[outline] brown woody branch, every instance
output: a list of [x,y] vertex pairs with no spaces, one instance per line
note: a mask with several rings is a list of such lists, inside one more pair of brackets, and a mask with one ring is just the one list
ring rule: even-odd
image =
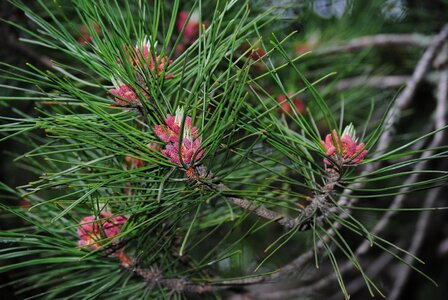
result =
[[269,275],[256,276],[248,278],[228,280],[223,280],[215,279],[204,282],[196,282],[183,278],[171,278],[165,277],[159,269],[155,267],[149,268],[144,268],[140,267],[135,259],[127,255],[122,245],[118,245],[114,252],[110,249],[104,252],[110,256],[117,258],[123,268],[128,270],[143,278],[148,286],[148,287],[153,288],[157,286],[165,288],[172,292],[198,294],[210,293],[220,291],[238,286],[242,287],[247,285],[251,285],[262,282],[268,279]]
[[341,91],[353,88],[360,87],[377,87],[382,89],[389,88],[394,88],[402,85],[409,81],[410,76],[402,75],[394,75],[392,76],[361,76],[342,80],[337,83],[336,88],[337,91]]
[[149,287],[154,288],[152,287],[158,286],[166,288],[172,292],[181,292],[201,294],[212,291],[213,287],[209,284],[192,282],[187,280],[183,278],[165,278],[161,271],[156,268],[143,268],[138,266],[135,259],[128,256],[125,252],[123,248],[122,248],[112,254],[115,257],[119,260],[122,267],[131,271],[143,278]]
[[232,191],[222,183],[220,183],[215,187],[216,191],[224,193],[225,198],[235,205],[262,218],[279,224],[289,229],[299,226],[301,230],[307,230],[307,224],[314,215],[326,207],[328,198],[332,193],[340,178],[339,172],[332,168],[327,168],[327,182],[321,187],[319,192],[316,192],[313,196],[309,198],[309,204],[302,212],[300,216],[296,218],[292,218],[288,216],[282,215],[274,211],[247,200],[229,195],[225,194]]
[[337,54],[343,52],[351,52],[361,50],[370,47],[408,46],[412,46],[422,48],[426,47],[432,43],[432,38],[424,35],[418,34],[380,34],[376,35],[368,36],[354,39],[349,42],[345,44],[327,48],[317,50],[316,53],[322,55],[326,55]]

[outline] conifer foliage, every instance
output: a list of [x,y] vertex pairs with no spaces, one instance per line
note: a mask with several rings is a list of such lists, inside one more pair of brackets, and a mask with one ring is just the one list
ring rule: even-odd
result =
[[[356,280],[362,280],[364,290],[373,296],[388,294],[378,284],[369,266],[382,263],[373,255],[387,255],[428,280],[433,280],[419,269],[421,262],[411,245],[420,242],[411,236],[382,236],[393,215],[417,195],[427,199],[409,210],[423,214],[436,207],[436,196],[448,175],[440,165],[448,152],[443,140],[447,94],[446,46],[448,26],[438,28],[439,33],[417,39],[390,39],[389,45],[420,45],[409,53],[413,62],[405,81],[387,90],[363,68],[344,68],[341,59],[375,61],[375,54],[369,51],[389,36],[371,37],[366,47],[360,39],[342,43],[311,35],[307,30],[295,32],[292,24],[300,19],[305,25],[314,6],[278,0],[269,8],[258,1],[146,1],[86,0],[10,2],[27,16],[27,24],[4,20],[6,25],[18,28],[24,48],[38,52],[26,66],[1,62],[1,102],[6,107],[25,100],[34,105],[31,113],[12,108],[14,116],[1,116],[0,132],[2,141],[14,139],[27,149],[14,155],[15,166],[34,177],[31,182],[14,187],[1,183],[2,196],[9,201],[1,204],[2,217],[18,219],[15,228],[1,231],[0,272],[8,272],[15,291],[24,298],[53,299],[217,299],[238,296],[253,299],[297,299],[323,296],[325,287],[348,299]],[[425,130],[399,127],[420,83],[428,77],[435,83],[434,107],[427,116]],[[387,75],[387,67],[378,66],[377,73]],[[370,263],[361,260],[372,252]],[[360,88],[355,76],[364,80]],[[356,5],[343,9],[356,11]]]

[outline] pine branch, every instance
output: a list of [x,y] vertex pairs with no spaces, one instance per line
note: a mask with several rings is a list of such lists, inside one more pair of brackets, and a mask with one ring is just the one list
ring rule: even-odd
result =
[[[406,193],[410,188],[418,179],[418,173],[414,173],[407,178],[404,184],[406,187],[401,189],[390,205],[389,209],[375,225],[370,232],[374,235],[376,235],[385,229],[389,223],[390,219],[397,213],[397,209],[401,207],[406,198]],[[448,92],[447,86],[448,84],[448,72],[443,72],[439,82],[437,104],[435,115],[435,128],[441,128],[446,125],[446,107]],[[332,283],[336,282],[337,276],[333,273],[308,286],[288,291],[288,295],[305,295],[312,294],[318,291]],[[422,170],[426,168],[429,161],[424,159],[433,155],[433,151],[427,151],[422,153],[421,157],[422,161],[415,166],[414,170]],[[429,148],[435,148],[443,144],[444,138],[444,132],[437,132],[434,136]],[[370,248],[370,241],[364,240],[358,247],[355,252],[357,256],[365,255]],[[340,273],[344,274],[353,269],[352,262],[348,262],[340,267]],[[431,193],[428,197],[423,207],[428,208],[433,206],[434,197]],[[425,224],[427,217],[431,212],[429,211],[423,211],[421,214],[421,223]],[[410,269],[404,265],[404,268],[397,274],[404,274],[408,273]],[[420,241],[422,233],[416,234],[413,241]],[[413,261],[412,257],[408,256],[408,264]],[[411,249],[410,253],[416,254],[415,249]],[[437,194],[438,188],[430,192]],[[419,232],[424,229],[417,227]],[[395,293],[398,293],[398,287]],[[362,279],[359,280],[364,283]],[[430,202],[428,206],[428,201]],[[426,227],[426,225],[421,227]]]
[[392,46],[397,47],[406,46],[410,46],[422,48],[426,47],[432,43],[432,38],[424,35],[418,34],[379,34],[377,35],[367,36],[359,38],[356,38],[343,45],[336,46],[317,50],[316,53],[320,55],[330,55],[337,54],[343,52],[352,52],[364,49],[370,47],[387,47]]
[[[232,190],[221,182],[218,184],[212,186],[215,191],[223,194],[226,199],[235,205],[262,218],[276,223],[289,229],[294,228],[298,226],[302,231],[309,229],[308,224],[315,214],[321,211],[326,211],[326,206],[328,206],[328,199],[341,179],[340,174],[335,168],[327,168],[327,174],[325,183],[318,192],[315,192],[313,196],[308,199],[309,204],[297,218],[292,218],[288,216],[282,215],[274,211],[259,205],[254,204],[250,201],[237,197],[225,195]],[[219,181],[212,173],[206,170],[204,166],[199,166],[194,172],[208,181]],[[200,178],[196,176],[190,177],[196,179],[197,183],[204,186],[205,182],[198,180]]]
[[393,88],[398,87],[404,84],[410,80],[410,76],[404,75],[393,75],[391,76],[372,76],[370,77],[366,76],[362,76],[351,78],[349,78],[339,81],[336,86],[336,90],[339,91],[345,90],[358,87],[366,87],[364,86],[380,88],[382,89],[387,88]]
[[[411,80],[408,84],[407,88],[403,91],[395,102],[392,110],[399,111],[403,109],[410,101],[416,90],[417,85],[428,70],[430,65],[436,54],[438,49],[443,45],[448,36],[448,25],[446,25],[436,37],[432,41],[430,45],[421,58],[417,65]],[[302,269],[307,262],[311,260],[314,254],[314,250],[312,248],[298,257],[288,264],[283,267],[273,276],[277,277],[284,276],[298,270]],[[383,145],[380,141],[380,144],[384,149],[388,147],[392,141],[392,136],[391,131],[383,131],[383,132],[379,140],[383,140]],[[362,175],[367,175],[379,167],[379,163],[372,163],[367,165]],[[356,201],[354,198],[349,200],[347,196],[342,198],[337,202],[341,205],[348,206],[352,205]],[[327,242],[330,238],[328,237],[334,234],[334,230],[330,229],[327,231],[328,235],[323,239]],[[323,245],[323,242],[318,242],[316,251],[322,249]],[[340,222],[336,222],[332,225],[337,229],[341,227]],[[347,212],[338,216],[341,218],[348,218]],[[344,194],[346,195],[350,194],[353,187],[350,187]],[[355,184],[357,188],[362,184]],[[396,120],[395,115],[393,120]]]
[[208,279],[207,282],[194,282],[184,278],[168,278],[164,276],[162,272],[155,267],[151,268],[143,268],[138,266],[137,260],[127,255],[122,247],[121,248],[109,255],[116,258],[117,258],[123,268],[128,270],[143,278],[145,281],[148,287],[152,288],[156,286],[160,286],[166,288],[171,292],[201,294],[215,292],[225,289],[232,288],[236,286],[246,286],[261,283],[270,277],[266,275],[255,276],[247,278],[230,280]]
[[[424,161],[438,156],[424,150],[426,135],[416,142],[410,152],[392,152],[367,160],[361,176],[350,176],[344,165],[326,161],[324,170],[318,160],[322,158],[321,131],[324,126],[335,130],[354,115],[354,106],[346,106],[339,119],[332,113],[339,103],[324,100],[313,86],[300,71],[284,49],[290,49],[289,37],[272,43],[271,51],[261,42],[250,41],[254,32],[261,38],[260,30],[276,19],[268,12],[253,17],[248,5],[238,6],[236,1],[219,2],[213,10],[214,3],[196,3],[189,13],[182,10],[188,3],[158,1],[104,5],[86,1],[77,1],[73,10],[66,10],[51,2],[39,1],[39,9],[34,11],[19,0],[11,0],[27,14],[40,30],[36,32],[24,30],[39,44],[61,53],[61,63],[54,67],[43,55],[42,67],[56,69],[57,74],[36,69],[5,73],[3,77],[40,88],[41,92],[11,85],[11,92],[27,93],[7,100],[30,100],[51,106],[37,106],[41,115],[28,121],[4,118],[11,126],[0,126],[0,133],[11,136],[31,130],[42,130],[55,141],[54,145],[46,138],[26,136],[23,140],[33,149],[20,157],[39,176],[46,174],[16,195],[31,200],[33,207],[19,216],[32,226],[26,231],[37,232],[31,241],[26,234],[18,235],[15,241],[23,254],[10,247],[0,258],[19,257],[26,263],[14,263],[5,269],[45,264],[46,269],[42,274],[26,276],[27,289],[44,290],[43,295],[50,299],[67,295],[73,298],[146,296],[151,288],[152,297],[168,298],[173,294],[201,294],[246,286],[256,289],[258,284],[279,279],[296,272],[319,251],[326,250],[336,273],[298,289],[273,293],[282,298],[319,289],[338,281],[347,298],[341,275],[356,267],[361,273],[370,290],[372,286],[356,257],[368,252],[361,247],[375,242],[370,232],[352,216],[350,208],[363,194],[351,196],[352,191],[359,190],[368,182],[387,178],[389,169],[381,168],[382,159],[398,160],[420,153],[405,185],[426,186],[415,174],[425,169]],[[315,247],[275,272],[230,280],[208,275],[208,266],[229,261],[233,272],[238,273],[247,268],[238,262],[238,272],[232,264],[246,238],[271,223],[276,223],[288,230],[266,249],[269,253],[260,266],[301,230],[312,229]],[[373,47],[415,46],[419,48],[428,47],[412,76],[371,77],[370,83],[359,77],[339,82],[335,90],[358,85],[390,86],[408,82],[405,99],[395,103],[399,112],[406,108],[423,78],[430,78],[428,71],[438,49],[434,49],[437,37],[418,35],[380,35],[354,39],[347,44],[317,51],[326,61],[319,61],[319,69],[307,68],[312,74],[339,66],[331,55]],[[97,235],[92,222],[91,229],[96,248],[106,241],[113,246],[131,236],[134,257],[125,254],[125,243],[117,245],[115,253],[103,248],[104,254],[117,258],[126,275],[119,271],[116,260],[103,260],[74,246],[75,232],[79,217],[93,212],[94,220],[104,209],[128,219],[116,229],[121,233],[111,236],[109,221]],[[184,130],[184,120],[162,150],[154,135],[153,126],[182,105],[198,128],[200,157],[184,160],[194,147],[193,130]],[[275,112],[294,101],[276,102],[276,92],[287,94],[292,85],[281,79],[285,72],[292,83],[299,77],[306,86],[295,94],[310,93],[315,101],[306,103],[306,112],[282,113],[281,118]],[[160,76],[126,60],[128,49],[145,52],[139,45],[142,41],[147,46],[148,54],[174,60],[166,69],[174,77],[167,81],[163,70]],[[115,97],[107,94],[112,75],[115,88],[134,92],[140,116],[124,108],[137,109],[131,106],[111,107]],[[73,12],[92,34],[89,45],[80,45],[73,36],[77,26]],[[369,239],[353,251],[342,235],[341,226]],[[297,205],[296,198],[304,200],[309,189],[313,191],[299,213],[279,213],[276,208]],[[247,59],[241,48],[244,43],[262,46],[259,57]],[[177,156],[167,154],[172,141],[176,136],[187,138],[193,145],[178,143]],[[399,185],[385,188],[398,198],[412,189]],[[383,139],[383,119],[366,144]],[[339,268],[333,245],[342,251],[350,260]],[[217,178],[200,165],[201,158],[223,176]],[[251,215],[268,222],[256,222],[246,231],[246,217]],[[185,12],[195,24],[184,24],[176,18]],[[337,188],[347,182],[349,186],[342,192],[342,198],[334,199]],[[183,253],[192,253],[189,265],[181,268]],[[371,197],[382,191],[374,185],[365,189]],[[387,217],[379,226],[373,233],[381,232],[389,225]],[[195,29],[197,35],[187,43],[185,34]],[[27,257],[27,247],[36,251],[38,259]],[[260,71],[250,67],[255,64],[270,71],[257,76]],[[78,267],[80,255],[91,264]],[[392,143],[390,138],[379,143],[387,149]],[[66,252],[73,253],[70,263],[63,261]],[[226,182],[224,175],[239,181],[234,185]],[[32,199],[45,190],[47,199]],[[78,232],[79,246],[88,240]],[[289,76],[286,65],[296,70],[295,76]],[[209,196],[221,200],[208,206]],[[411,165],[393,163],[392,167],[399,168]],[[260,252],[254,251],[248,255],[253,260]],[[240,213],[235,221],[232,212],[236,209]],[[49,263],[56,263],[62,268],[47,267]],[[75,278],[78,271],[87,278]],[[439,55],[443,66],[447,58]],[[278,50],[287,62],[276,55]],[[400,117],[387,126],[393,127]],[[419,246],[422,238],[413,240]],[[185,171],[188,178],[179,178]],[[379,116],[372,113],[373,122]],[[49,249],[39,253],[39,247]],[[197,262],[193,254],[201,257]],[[26,54],[26,49],[16,48]]]
[[201,283],[197,283],[189,281],[183,278],[167,278],[156,268],[145,268],[139,267],[135,259],[128,256],[125,252],[123,247],[115,252],[111,255],[119,260],[121,266],[126,269],[136,274],[144,279],[148,287],[153,288],[156,286],[160,286],[166,288],[171,292],[190,293],[201,294],[205,293],[210,292],[217,288],[209,284]]

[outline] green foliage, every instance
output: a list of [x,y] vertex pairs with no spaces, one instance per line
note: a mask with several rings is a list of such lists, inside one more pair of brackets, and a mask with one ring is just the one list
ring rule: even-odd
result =
[[[403,176],[419,174],[425,178],[409,185],[406,194],[446,184],[447,172],[435,169],[413,169],[419,162],[446,159],[447,147],[415,148],[416,144],[429,140],[447,127],[429,129],[427,133],[399,139],[384,151],[376,151],[381,136],[387,129],[387,116],[395,95],[388,91],[359,102],[370,90],[355,91],[340,98],[332,87],[347,74],[365,74],[358,63],[375,59],[371,52],[363,51],[350,57],[353,63],[340,73],[339,61],[348,57],[323,59],[317,54],[291,53],[299,33],[276,34],[286,9],[273,9],[258,13],[250,1],[197,1],[187,4],[177,1],[37,1],[32,8],[17,0],[11,0],[34,23],[28,27],[6,21],[23,31],[25,42],[39,46],[56,58],[51,69],[46,70],[29,64],[25,68],[1,62],[2,88],[19,94],[0,96],[1,101],[34,101],[36,112],[31,115],[18,112],[16,117],[0,117],[2,140],[13,138],[27,146],[28,152],[14,156],[18,167],[34,174],[35,180],[14,189],[2,184],[5,196],[29,201],[30,208],[2,205],[5,214],[14,214],[24,222],[24,226],[0,233],[1,242],[6,246],[0,253],[0,259],[11,262],[0,267],[0,272],[20,269],[20,277],[11,283],[20,287],[20,293],[42,299],[69,298],[147,299],[182,298],[186,294],[155,282],[147,282],[131,268],[123,268],[107,250],[122,247],[143,268],[155,270],[166,278],[185,279],[198,284],[224,285],[224,281],[269,277],[299,253],[314,250],[316,265],[331,262],[344,295],[348,297],[339,265],[340,258],[345,256],[360,273],[371,295],[383,294],[366,273],[346,235],[352,233],[367,239],[371,245],[390,253],[399,260],[411,254],[376,234],[351,210],[358,207],[341,203],[337,200],[348,195],[351,199],[389,199],[404,192]],[[181,136],[186,127],[186,116],[191,116],[205,153],[193,168],[200,174],[194,179],[187,175],[185,162],[180,167],[157,149],[165,147],[153,130],[155,125],[164,124],[167,114],[174,115],[178,107],[184,107]],[[320,141],[335,128],[340,136],[351,121],[370,153],[358,166],[341,168],[334,188],[325,195],[323,189],[329,182],[329,167],[323,163],[327,151]],[[76,230],[81,220],[89,214],[101,219],[102,210],[129,217],[121,232],[115,239],[102,238],[98,249],[92,251],[78,246]],[[229,199],[237,197],[296,220],[297,226],[280,230],[273,219],[262,220],[250,210],[235,206]],[[190,18],[198,10],[199,36],[181,52],[177,50],[184,41],[175,24],[180,10],[188,10]],[[134,46],[148,39],[150,56],[167,56],[173,62],[160,72],[129,58],[138,56]],[[116,80],[135,90],[141,106],[118,107],[110,91]],[[77,40],[79,23],[85,26],[92,40],[84,45]],[[285,113],[278,112],[283,105],[276,100],[279,93],[284,95],[292,110]],[[308,215],[307,208],[322,193],[327,198]],[[300,111],[293,102],[295,96],[304,97],[306,110]],[[249,57],[260,48],[267,54],[258,60]],[[369,173],[359,171],[373,164],[381,164]],[[429,150],[434,152],[426,157],[419,155]],[[302,231],[305,224],[311,231]],[[133,161],[142,162],[137,168]]]

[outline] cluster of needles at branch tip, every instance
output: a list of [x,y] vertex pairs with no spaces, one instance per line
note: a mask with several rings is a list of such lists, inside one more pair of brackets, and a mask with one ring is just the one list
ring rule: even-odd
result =
[[[151,45],[146,37],[143,41],[137,43],[135,47],[124,46],[125,52],[128,56],[124,59],[133,66],[137,80],[138,89],[145,99],[149,99],[149,96],[145,89],[147,88],[142,72],[148,71],[151,76],[157,76],[158,77],[165,73],[165,69],[173,63],[167,56],[157,55],[151,55]],[[122,82],[118,79],[112,77],[112,82],[115,88],[109,90],[108,92],[114,96],[116,103],[111,106],[128,107],[137,107],[141,106],[141,101],[138,94],[136,92],[130,85]],[[173,78],[173,73],[167,73],[164,78],[169,79]],[[120,59],[117,60],[121,64],[124,62]],[[157,79],[156,77],[151,80]]]
[[350,166],[355,165],[361,163],[369,151],[363,148],[365,148],[364,142],[357,145],[356,131],[351,123],[350,125],[346,126],[340,138],[336,130],[331,133],[326,135],[325,140],[321,141],[322,144],[326,150],[326,154],[327,158],[324,159],[324,163],[327,165],[336,167],[341,168],[345,166]]
[[[400,39],[393,34],[368,38],[368,45],[412,45],[418,48],[428,47],[412,78],[406,74],[384,77],[388,72],[377,71],[381,80],[368,77],[375,87],[409,85],[389,107],[387,95],[372,99],[369,112],[364,105],[353,105],[358,98],[366,99],[360,88],[355,98],[338,92],[350,93],[355,85],[365,87],[366,72],[353,72],[358,77],[339,81],[334,90],[330,84],[321,95],[318,85],[339,70],[339,57],[320,60],[341,50],[351,60],[355,50],[369,47],[362,38],[333,50],[325,35],[303,36],[304,41],[290,39],[290,35],[278,41],[268,13],[252,17],[253,0],[238,8],[238,1],[219,1],[214,12],[200,1],[189,10],[187,1],[139,1],[122,10],[83,1],[78,3],[84,27],[79,27],[79,41],[69,48],[71,31],[51,25],[59,18],[48,8],[51,18],[42,19],[30,9],[22,9],[36,21],[45,34],[37,43],[68,54],[73,61],[59,60],[47,68],[62,73],[40,73],[28,81],[40,89],[16,98],[40,101],[49,108],[21,120],[7,118],[14,135],[42,128],[47,135],[44,139],[26,136],[36,148],[21,156],[42,178],[17,188],[28,210],[16,214],[35,228],[4,234],[4,239],[15,247],[0,255],[2,259],[36,252],[32,258],[13,263],[11,269],[47,263],[45,274],[19,280],[39,292],[48,287],[48,298],[170,298],[200,298],[200,294],[213,293],[214,298],[291,299],[325,292],[330,277],[317,278],[334,268],[330,282],[338,282],[346,300],[355,292],[342,281],[363,279],[372,296],[384,294],[375,286],[367,257],[360,263],[358,258],[375,245],[413,266],[425,229],[419,229],[408,252],[378,236],[409,193],[441,184],[440,175],[424,165],[447,155],[439,140],[425,146],[426,137],[416,133],[417,138],[400,146],[409,135],[394,137],[394,124],[409,104],[419,82],[426,79],[430,85],[446,67],[446,55],[439,55],[441,63],[432,74],[426,75],[438,51],[429,37]],[[373,211],[386,201],[375,200],[392,195],[396,198],[375,227],[355,209]],[[397,298],[396,290],[401,291],[408,273],[400,271],[390,297]],[[360,199],[374,199],[375,207],[352,205]],[[365,132],[357,136],[354,125],[343,126],[350,119]],[[317,269],[322,261],[318,274],[304,267],[312,264],[314,256]],[[441,133],[445,122],[432,125],[435,133]],[[385,107],[394,118],[380,118]],[[47,232],[42,230],[50,218],[54,222]],[[2,125],[0,129],[9,138],[11,129]],[[446,46],[446,29],[438,44]],[[445,101],[439,99],[437,111],[443,111]],[[266,44],[265,28],[274,37]],[[400,174],[410,174],[410,180],[401,182]],[[302,54],[312,50],[314,54],[301,61]],[[46,66],[46,58],[37,54],[41,65]],[[426,183],[418,179],[420,173],[429,178]],[[355,251],[352,246],[362,239],[362,244]],[[426,204],[426,219],[433,201]],[[31,250],[36,239],[39,248]],[[329,44],[328,51],[318,51]],[[361,57],[371,58],[367,51]],[[229,9],[231,18],[224,17]],[[43,163],[33,157],[43,157]]]

